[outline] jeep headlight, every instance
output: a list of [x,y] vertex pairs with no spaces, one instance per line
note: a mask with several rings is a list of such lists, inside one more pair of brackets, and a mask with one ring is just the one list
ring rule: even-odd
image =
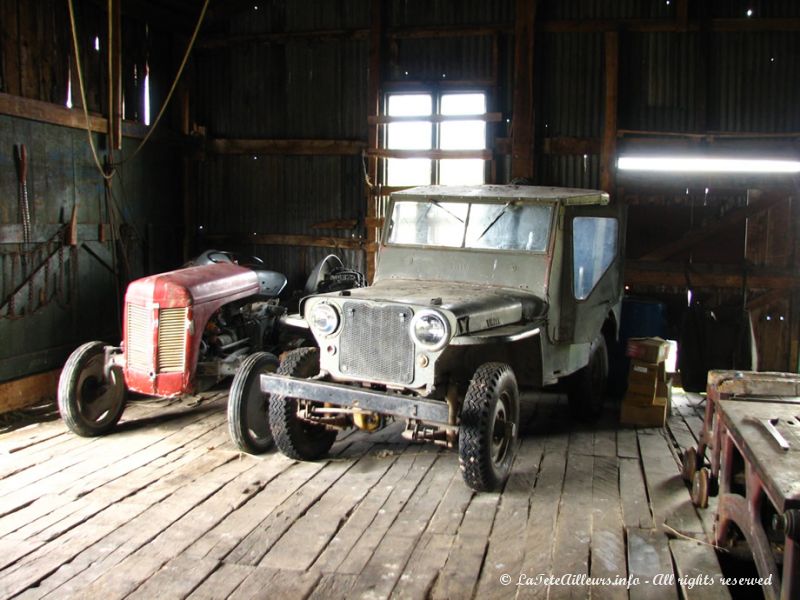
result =
[[311,309],[310,322],[312,328],[323,335],[330,335],[336,331],[340,322],[339,312],[330,304],[322,302],[317,304]]
[[442,315],[436,311],[430,310],[422,310],[415,314],[410,325],[410,331],[412,339],[418,344],[431,351],[439,350],[446,345],[449,340],[450,334],[450,326],[448,320]]

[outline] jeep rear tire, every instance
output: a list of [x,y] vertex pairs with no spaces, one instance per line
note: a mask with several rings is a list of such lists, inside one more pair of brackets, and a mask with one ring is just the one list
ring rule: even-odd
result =
[[109,370],[109,379],[105,378],[105,355],[103,342],[96,341],[87,343],[77,348],[69,357],[61,373],[59,380],[57,398],[59,413],[69,429],[76,434],[83,437],[92,437],[102,435],[113,429],[119,420],[125,407],[127,391],[121,369],[115,367]]
[[[315,460],[325,455],[334,443],[338,432],[327,429],[322,425],[312,423],[298,418],[299,399],[290,397],[272,395],[269,400],[269,418],[270,428],[276,445],[283,454],[297,460]],[[301,378],[313,377],[319,373],[319,350],[315,348],[299,348],[287,354],[277,371],[277,374]]]
[[589,360],[587,365],[569,377],[568,384],[568,397],[570,410],[574,418],[583,421],[592,421],[597,419],[602,412],[608,374],[608,359],[607,346],[603,335],[601,332],[590,345]]
[[510,367],[503,363],[486,363],[477,369],[469,385],[461,412],[461,421],[459,431],[459,463],[465,483],[475,491],[495,491],[500,489],[508,476],[516,453],[519,428],[519,395],[515,375]]
[[247,357],[235,374],[229,393],[227,416],[230,437],[239,450],[252,454],[262,454],[274,446],[269,424],[268,395],[260,391],[260,374],[276,372],[280,362],[272,353],[258,352]]

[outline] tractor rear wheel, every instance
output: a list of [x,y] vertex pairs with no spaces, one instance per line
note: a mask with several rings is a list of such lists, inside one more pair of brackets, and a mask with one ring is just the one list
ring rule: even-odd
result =
[[122,372],[117,367],[109,369],[106,378],[104,343],[96,341],[84,344],[75,350],[68,359],[60,375],[58,387],[58,409],[63,420],[69,429],[79,436],[90,437],[102,435],[113,429],[120,418],[124,409],[126,400],[126,389]]
[[[276,445],[283,454],[297,460],[315,460],[325,455],[330,449],[336,439],[337,431],[326,429],[324,425],[312,423],[299,417],[298,412],[304,400],[290,397],[271,395],[269,401],[269,418],[271,431]],[[300,378],[308,378],[319,374],[319,349],[307,347],[297,349],[287,354],[277,371],[277,374]]]
[[271,353],[257,352],[247,357],[236,372],[229,393],[227,416],[230,437],[239,450],[251,454],[261,454],[272,448],[273,440],[269,424],[268,395],[260,391],[260,374],[275,372],[280,364],[278,358]]

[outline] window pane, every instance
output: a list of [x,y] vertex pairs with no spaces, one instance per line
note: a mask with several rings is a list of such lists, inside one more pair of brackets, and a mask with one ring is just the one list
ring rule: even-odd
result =
[[428,122],[413,121],[413,122],[392,123],[388,125],[387,148],[394,149],[431,149],[431,144],[432,124]]
[[547,248],[552,217],[552,205],[482,204],[473,204],[470,212],[465,247],[472,248],[485,248],[542,252]]
[[486,138],[485,123],[481,121],[456,121],[441,123],[441,140],[440,145],[441,149],[453,150],[484,149],[486,146]]
[[437,202],[397,202],[394,206],[390,226],[388,242],[393,244],[434,245],[449,247],[461,247],[468,208],[467,203]]
[[431,159],[401,159],[391,158],[387,160],[387,186],[394,186],[427,185],[431,183]]
[[485,161],[480,159],[440,159],[439,179],[439,183],[443,185],[477,185],[485,183]]
[[573,285],[575,298],[581,300],[587,298],[597,283],[615,258],[617,250],[617,220],[612,218],[582,217],[576,217],[573,221]]
[[432,99],[430,95],[424,94],[391,94],[388,100],[387,114],[390,116],[424,116],[431,115],[432,111]]
[[479,93],[471,93],[467,94],[446,94],[442,96],[441,103],[441,114],[446,115],[469,115],[484,114],[486,111],[486,101],[485,94]]

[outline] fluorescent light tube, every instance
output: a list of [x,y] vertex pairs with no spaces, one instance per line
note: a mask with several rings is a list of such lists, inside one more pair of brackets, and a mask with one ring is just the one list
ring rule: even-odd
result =
[[661,172],[721,173],[800,173],[800,161],[784,160],[710,158],[704,157],[678,156],[621,156],[618,160],[618,170]]

